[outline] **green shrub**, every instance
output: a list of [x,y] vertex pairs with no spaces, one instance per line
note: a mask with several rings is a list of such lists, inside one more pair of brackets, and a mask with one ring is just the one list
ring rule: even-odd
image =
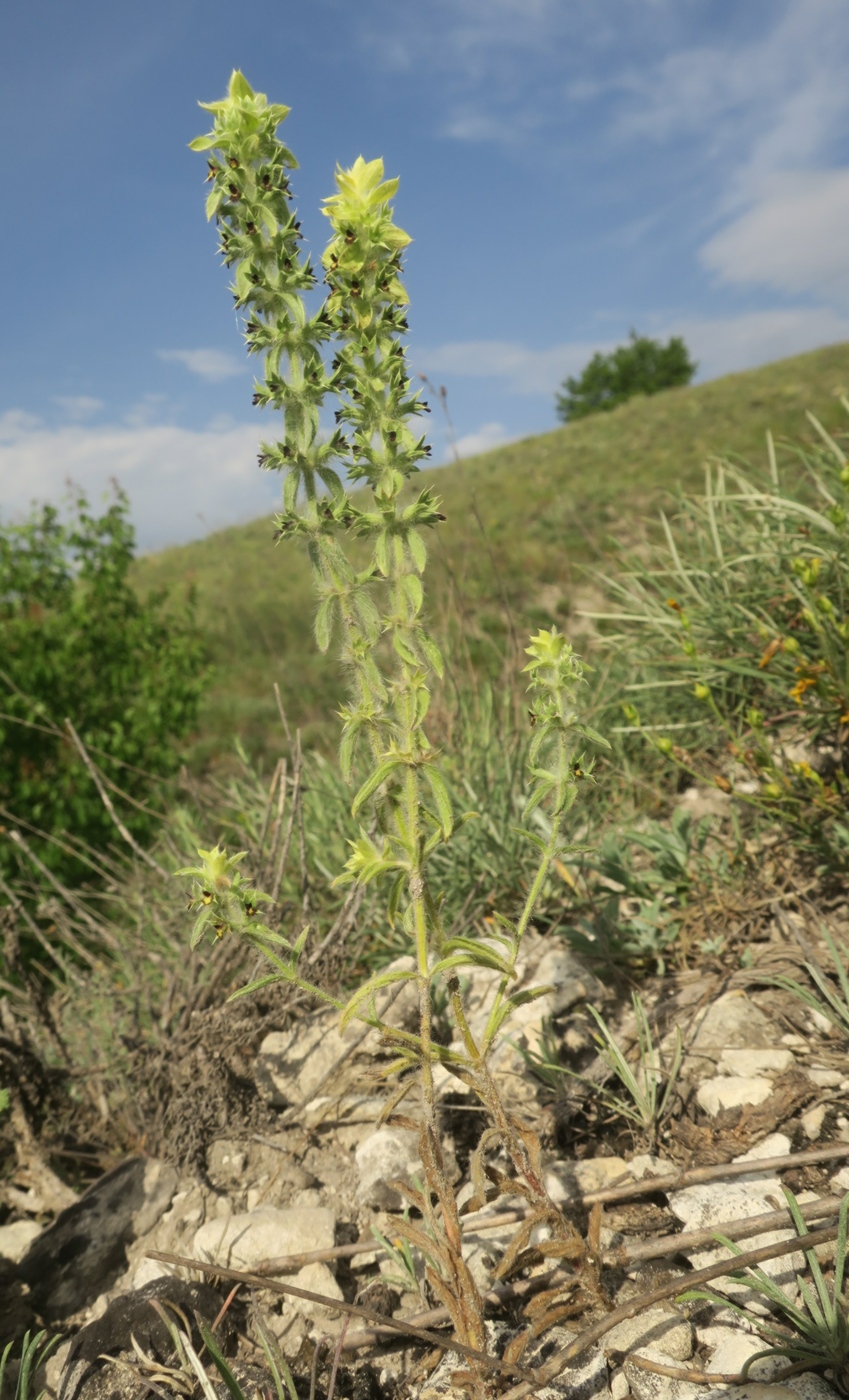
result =
[[[114,825],[64,723],[68,717],[108,783],[116,783],[136,804],[149,795],[155,780],[173,772],[179,760],[175,744],[194,724],[204,675],[203,646],[193,622],[192,602],[172,610],[163,592],[140,598],[127,580],[135,541],[123,493],[99,517],[92,513],[83,494],[77,493],[67,523],[51,505],[39,508],[23,523],[0,526],[0,821],[55,838],[72,837],[98,850],[117,840]],[[83,877],[87,865],[56,841],[39,840],[39,857],[66,881]],[[142,841],[156,829],[158,817],[137,807],[119,802],[126,825]],[[0,840],[0,873],[11,871],[16,853],[8,840]]]
[[666,345],[631,331],[629,344],[618,347],[607,356],[597,351],[578,378],[568,376],[556,398],[556,412],[562,421],[573,421],[599,412],[611,410],[637,395],[653,395],[663,390],[689,384],[697,369],[682,338],[673,336]]

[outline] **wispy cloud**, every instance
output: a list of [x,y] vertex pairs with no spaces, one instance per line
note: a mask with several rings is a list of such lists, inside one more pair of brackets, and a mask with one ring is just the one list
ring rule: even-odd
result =
[[96,427],[73,423],[53,429],[27,413],[12,411],[0,416],[0,500],[5,518],[26,513],[32,500],[59,501],[69,479],[83,487],[93,500],[99,499],[113,477],[129,494],[140,548],[147,549],[184,541],[271,510],[279,496],[279,481],[257,468],[257,425],[222,423],[197,432],[162,423],[132,427],[122,423]]
[[245,373],[245,362],[228,353],[210,348],[174,349],[158,350],[158,357],[164,361],[181,364],[192,373],[209,382],[215,383]]
[[788,294],[811,294],[849,306],[849,169],[826,171],[794,172],[774,175],[764,182],[757,198],[742,214],[732,220],[703,246],[700,254],[705,265],[724,283],[768,286]]
[[451,375],[480,378],[494,377],[504,379],[509,391],[520,394],[552,394],[566,375],[578,372],[596,349],[611,349],[613,344],[579,341],[562,343],[546,349],[532,349],[518,342],[481,340],[477,341],[447,343],[437,347],[417,351],[412,358],[415,364],[431,377]]
[[98,398],[82,395],[75,396],[55,396],[54,400],[72,420],[86,420],[101,410],[104,406],[103,401]]
[[463,435],[455,442],[455,449],[458,457],[463,458],[474,456],[483,453],[503,444],[508,441],[508,436],[504,425],[499,422],[488,422],[481,425],[478,429]]
[[[849,341],[849,314],[845,315],[826,306],[779,308],[718,317],[656,317],[642,330],[664,341],[673,335],[682,335],[699,366],[699,379],[707,379],[749,368],[832,343]],[[627,338],[625,328],[617,340],[563,342],[547,348],[535,349],[518,342],[488,341],[447,343],[433,349],[420,351],[416,358],[431,377],[494,378],[502,380],[508,393],[551,397],[567,375],[579,374],[595,351],[605,353]],[[501,426],[487,423],[486,431]]]
[[699,365],[699,379],[708,379],[754,367],[831,344],[849,341],[849,317],[827,307],[814,306],[778,308],[722,317],[685,317],[668,321],[656,333],[666,336],[673,334],[682,335]]

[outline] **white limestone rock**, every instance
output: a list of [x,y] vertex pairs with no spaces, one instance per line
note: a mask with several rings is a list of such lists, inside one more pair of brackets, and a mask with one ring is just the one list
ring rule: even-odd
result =
[[379,1209],[398,1210],[402,1204],[400,1193],[390,1184],[394,1179],[408,1183],[422,1170],[414,1134],[397,1128],[383,1127],[366,1138],[356,1150],[355,1159],[359,1175],[360,1197],[364,1203]]
[[194,1235],[194,1252],[199,1259],[219,1263],[229,1268],[249,1269],[268,1258],[332,1248],[335,1242],[335,1216],[330,1209],[319,1207],[288,1209],[262,1207],[253,1211],[234,1215],[228,1218],[207,1220]]
[[784,1048],[750,1049],[739,1049],[727,1048],[721,1052],[717,1067],[719,1074],[748,1078],[784,1074],[793,1067],[795,1060],[791,1050]]
[[[781,1208],[784,1199],[778,1178],[766,1172],[758,1172],[756,1162],[787,1152],[790,1140],[783,1134],[775,1134],[735,1161],[752,1161],[753,1173],[730,1180],[693,1186],[668,1194],[669,1206],[686,1231],[715,1227],[726,1221],[749,1218]],[[792,1299],[797,1295],[796,1274],[803,1267],[803,1255],[795,1253],[763,1262],[761,1266]],[[744,1304],[749,1311],[762,1313],[766,1308],[751,1290],[726,1278],[715,1280],[712,1287],[736,1302]],[[724,1249],[717,1247],[686,1252],[695,1269],[706,1267],[728,1256]],[[754,1249],[791,1238],[794,1232],[789,1228],[760,1234],[747,1241],[747,1247]]]
[[694,1335],[692,1325],[677,1312],[653,1306],[641,1314],[617,1324],[602,1340],[602,1346],[606,1353],[614,1351],[631,1352],[648,1346],[660,1351],[667,1359],[679,1361],[689,1360],[693,1353]]
[[16,1263],[21,1260],[31,1244],[42,1232],[42,1226],[35,1221],[25,1220],[19,1220],[6,1225],[0,1226],[0,1257]]
[[[624,1362],[624,1371],[629,1383],[631,1392],[636,1400],[703,1400],[704,1387],[688,1381],[666,1377],[643,1369],[630,1357]],[[669,1365],[669,1359],[663,1352],[654,1347],[644,1347],[639,1349],[638,1355],[661,1365]]]
[[746,1106],[755,1106],[765,1101],[771,1095],[773,1088],[772,1082],[768,1079],[760,1077],[734,1077],[718,1076],[702,1081],[697,1091],[697,1101],[704,1110],[713,1116],[725,1109]]

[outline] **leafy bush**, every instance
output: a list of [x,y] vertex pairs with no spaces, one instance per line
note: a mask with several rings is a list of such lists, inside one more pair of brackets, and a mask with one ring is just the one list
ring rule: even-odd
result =
[[689,384],[697,369],[682,338],[673,336],[666,345],[631,331],[629,344],[618,347],[607,356],[597,351],[578,378],[568,376],[556,398],[556,410],[559,418],[565,422],[583,418],[602,411],[609,411],[636,395],[653,395],[663,390]]
[[664,543],[608,584],[624,610],[611,616],[626,626],[616,641],[629,640],[638,673],[630,688],[641,704],[625,706],[629,727],[638,728],[686,774],[737,795],[843,863],[849,849],[847,747],[849,724],[849,463],[841,445],[812,417],[821,445],[788,447],[789,462],[781,474],[771,438],[767,474],[722,461],[707,466],[705,496],[685,498],[674,531],[663,517]]
[[[719,880],[728,881],[728,861],[722,849],[710,849],[711,819],[695,820],[690,812],[678,807],[667,822],[643,821],[640,827],[618,827],[606,832],[597,853],[586,854],[583,865],[594,893],[590,914],[566,935],[581,952],[609,963],[654,966],[662,976],[672,949],[683,952],[687,941],[682,935],[690,913],[703,908],[705,895]],[[635,850],[643,857],[639,867],[635,860]]]
[[[100,517],[93,515],[83,494],[77,492],[67,524],[52,505],[39,508],[23,523],[0,526],[0,816],[6,823],[61,839],[63,834],[100,850],[116,839],[115,828],[64,722],[70,718],[81,740],[103,771],[105,782],[118,784],[134,804],[149,795],[153,781],[174,771],[179,759],[174,745],[194,724],[204,676],[203,648],[193,620],[191,599],[181,610],[169,609],[164,592],[139,598],[127,578],[135,544],[126,498],[121,492]],[[78,880],[87,868],[81,859],[56,841],[39,842],[40,859],[66,880]],[[127,827],[139,840],[151,836],[159,818],[138,806],[121,804]],[[13,867],[14,847],[0,840],[0,873]]]

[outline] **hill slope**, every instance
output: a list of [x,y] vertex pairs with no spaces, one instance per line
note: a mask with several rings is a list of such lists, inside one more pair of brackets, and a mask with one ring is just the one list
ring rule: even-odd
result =
[[[840,344],[739,374],[629,402],[613,412],[592,417],[449,466],[423,473],[416,486],[431,478],[444,503],[447,520],[430,546],[429,595],[437,632],[446,630],[451,618],[465,618],[473,660],[485,661],[512,624],[518,632],[555,620],[566,626],[587,564],[615,555],[623,539],[636,537],[641,522],[680,489],[698,489],[706,456],[732,454],[763,462],[765,432],[796,439],[813,436],[803,414],[808,407],[829,427],[846,418],[834,395],[849,384],[849,344]],[[292,546],[273,547],[270,521],[265,518],[136,561],[136,579],[141,588],[194,582],[216,669],[216,680],[206,702],[196,755],[199,760],[231,745],[235,732],[254,750],[277,744],[273,682],[278,681],[291,719],[309,728],[323,724],[341,696],[335,660],[318,655],[311,633],[313,598],[306,558]]]

